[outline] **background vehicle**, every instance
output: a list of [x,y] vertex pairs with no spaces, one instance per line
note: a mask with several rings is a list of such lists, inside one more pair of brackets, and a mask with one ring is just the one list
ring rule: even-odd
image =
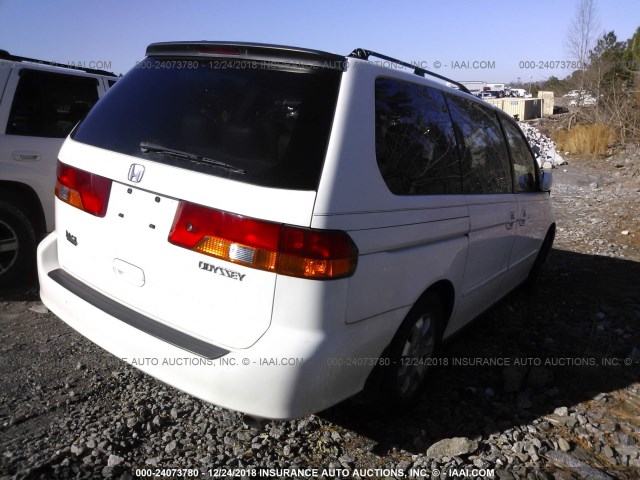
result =
[[[554,221],[549,194],[550,175],[541,173],[522,132],[510,116],[468,94],[425,77],[446,78],[384,55],[360,49],[347,56],[291,47],[225,42],[177,42],[150,45],[142,67],[130,71],[69,137],[60,152],[56,188],[56,230],[39,245],[38,264],[42,300],[58,316],[82,334],[121,358],[155,358],[137,367],[206,401],[260,417],[291,418],[319,411],[362,391],[384,397],[387,403],[400,406],[414,399],[426,375],[425,361],[444,340],[521,283],[533,280],[553,241]],[[410,67],[412,72],[382,67],[368,58],[375,57]],[[143,68],[168,61],[184,63],[188,68]]]
[[57,155],[64,139],[79,120],[83,118],[96,101],[107,91],[117,78],[110,72],[57,65],[49,62],[11,55],[5,51],[0,51],[0,285],[8,284],[30,268],[34,261],[37,242],[54,227],[54,212],[53,195]]
[[512,88],[510,91],[510,96],[522,98],[527,98],[531,96],[525,89]]

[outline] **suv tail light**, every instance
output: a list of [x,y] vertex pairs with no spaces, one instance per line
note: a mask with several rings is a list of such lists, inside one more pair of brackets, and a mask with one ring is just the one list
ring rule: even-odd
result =
[[332,279],[350,276],[355,270],[359,251],[346,232],[330,230],[319,230],[297,227],[254,219],[185,202],[180,202],[169,237],[172,244],[231,262],[254,268],[290,276],[314,279]]
[[55,189],[55,196],[62,201],[93,215],[99,217],[104,217],[106,213],[112,181],[104,177],[93,174],[62,163],[58,161],[57,168],[57,181]]

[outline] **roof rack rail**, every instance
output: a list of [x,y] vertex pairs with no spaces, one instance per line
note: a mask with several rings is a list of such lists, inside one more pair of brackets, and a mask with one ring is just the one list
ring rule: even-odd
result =
[[369,50],[357,48],[351,54],[347,55],[352,58],[356,58],[368,60],[370,56],[395,63],[414,70],[414,74],[425,77],[429,75],[451,83],[457,86],[462,91],[470,94],[470,91],[461,83],[444,76],[419,67],[383,54],[382,54]]
[[0,59],[18,62],[27,62],[46,65],[82,71],[85,72],[100,75],[118,77],[115,73],[109,71],[97,69],[86,68],[78,66],[64,64],[48,61],[25,57],[18,56],[10,54],[7,50],[0,50]]

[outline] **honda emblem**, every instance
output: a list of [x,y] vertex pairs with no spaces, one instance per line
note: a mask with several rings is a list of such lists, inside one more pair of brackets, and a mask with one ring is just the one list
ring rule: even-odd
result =
[[145,171],[145,167],[143,165],[137,164],[132,164],[130,167],[128,175],[128,180],[135,183],[139,183],[142,179],[143,175]]

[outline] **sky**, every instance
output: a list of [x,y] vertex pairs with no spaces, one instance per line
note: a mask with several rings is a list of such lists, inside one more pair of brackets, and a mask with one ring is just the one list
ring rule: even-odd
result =
[[[365,48],[410,62],[457,80],[477,80],[496,83],[543,81],[553,75],[562,79],[572,72],[565,40],[579,0],[489,1],[469,0],[386,0],[261,1],[149,0],[0,0],[0,48],[16,55],[110,70],[118,74],[125,73],[144,57],[146,46],[152,42],[182,40],[215,40],[269,43],[316,49],[346,55],[356,48]],[[628,39],[640,24],[640,0],[597,0],[598,33],[613,30],[621,41]]]

